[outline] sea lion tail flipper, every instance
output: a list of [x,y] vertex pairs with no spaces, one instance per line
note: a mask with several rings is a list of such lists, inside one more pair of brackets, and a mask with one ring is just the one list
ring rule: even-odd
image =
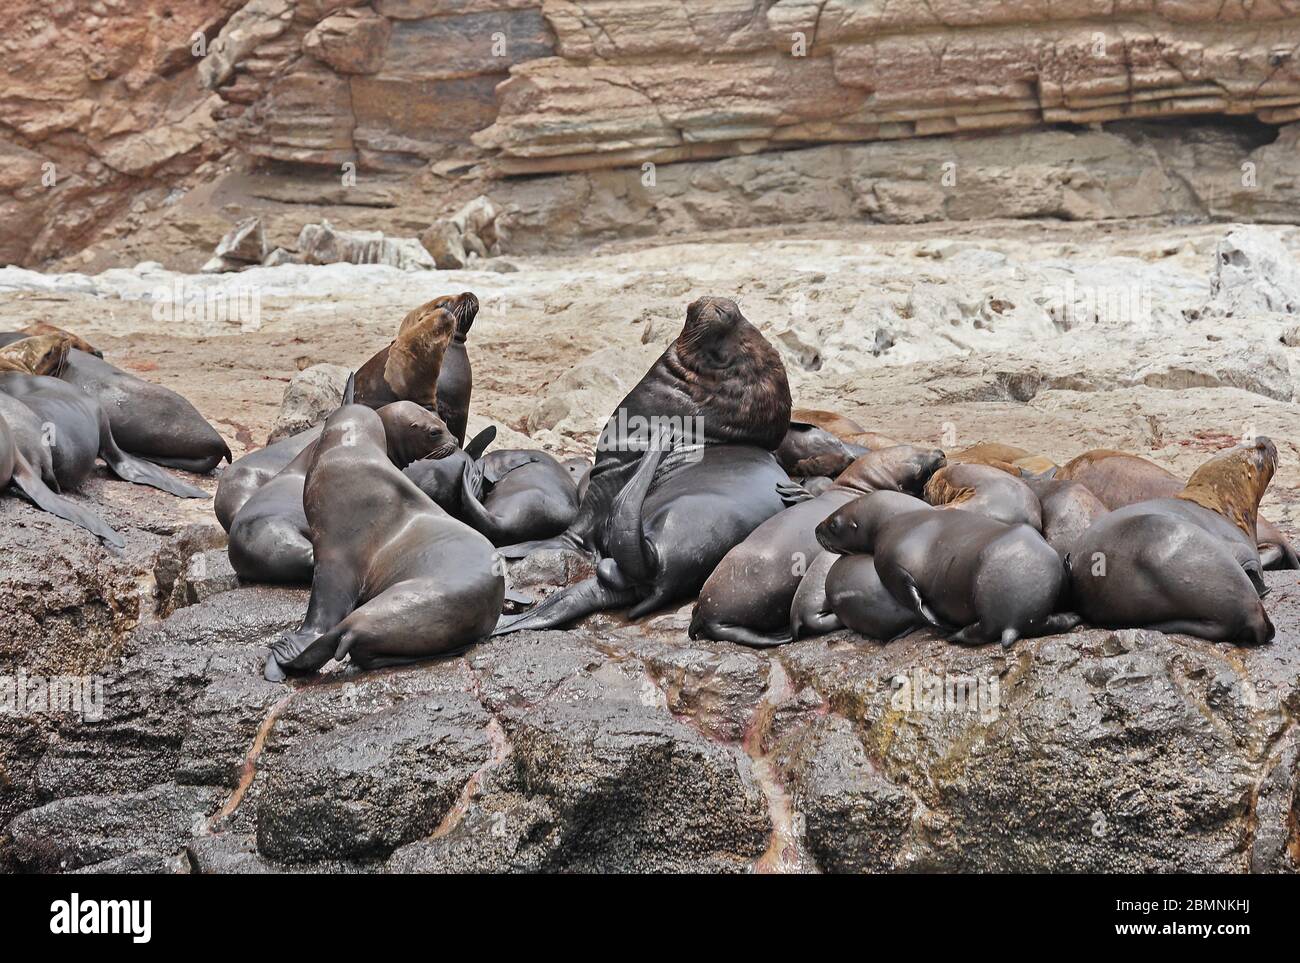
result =
[[497,434],[497,429],[495,425],[491,425],[476,434],[464,448],[465,453],[472,459],[477,461],[484,453],[495,439]]
[[26,498],[43,511],[73,523],[92,533],[103,542],[121,548],[125,546],[125,539],[95,514],[66,498],[51,491],[32,467],[20,453],[15,452],[16,458],[11,482]]
[[692,639],[702,637],[719,641],[726,641],[755,648],[769,648],[789,643],[795,640],[790,633],[772,634],[761,633],[744,626],[707,619],[694,614],[687,634]]
[[644,452],[634,473],[615,498],[612,504],[606,532],[606,553],[616,561],[621,572],[631,580],[643,583],[653,581],[652,565],[645,552],[642,515],[645,497],[649,492],[664,452],[662,446],[665,437],[663,432],[658,432],[648,449]]
[[909,598],[916,613],[932,627],[940,631],[949,631],[951,627],[938,618],[925,603],[913,578],[909,573],[903,573]]
[[129,454],[120,449],[112,433],[107,414],[100,404],[99,409],[100,433],[100,445],[99,456],[120,479],[156,488],[179,497],[194,498],[210,498],[209,494],[201,489],[174,478],[154,464]]
[[495,543],[499,540],[502,534],[499,520],[490,513],[481,501],[483,486],[483,468],[481,463],[466,461],[461,474],[461,506],[460,519]]
[[784,505],[788,507],[811,499],[816,497],[803,486],[793,481],[789,483],[778,483],[776,490]]
[[491,634],[497,636],[519,631],[564,627],[594,612],[630,604],[636,599],[636,591],[620,591],[602,584],[597,577],[593,576],[556,592],[528,611],[517,615],[502,616]]

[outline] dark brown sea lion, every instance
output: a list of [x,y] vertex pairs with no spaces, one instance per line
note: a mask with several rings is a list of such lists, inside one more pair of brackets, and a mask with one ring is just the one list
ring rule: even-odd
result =
[[1039,531],[1042,526],[1041,507],[1037,496],[1021,479],[993,466],[981,463],[949,464],[934,473],[926,484],[924,494],[926,501],[935,506],[978,512],[1008,525],[1027,524]]
[[131,454],[163,466],[199,473],[211,472],[222,460],[231,461],[230,449],[220,435],[184,397],[164,387],[138,378],[92,355],[74,348],[68,354],[68,360],[58,377],[96,398],[107,414],[116,443]]
[[458,295],[440,296],[409,312],[402,320],[395,340],[368,360],[357,372],[357,402],[375,408],[399,400],[410,400],[439,413],[455,436],[458,445],[464,445],[472,390],[472,373],[465,342],[479,310],[479,302],[471,292],[464,292]]
[[[1098,449],[1086,452],[1061,467],[1053,476],[1062,480],[1076,481],[1084,485],[1108,508],[1112,510],[1150,499],[1174,497],[1184,489],[1184,482],[1160,466],[1142,457],[1114,450]],[[1265,569],[1300,569],[1300,561],[1286,536],[1273,524],[1263,517],[1257,517],[1256,524],[1260,560]]]
[[813,425],[838,437],[842,440],[848,440],[850,436],[862,433],[867,430],[854,420],[839,413],[817,409],[798,408],[791,412],[791,421]]
[[872,555],[854,555],[838,556],[827,554],[835,560],[826,577],[824,590],[827,608],[840,624],[867,638],[884,642],[892,641],[925,624],[909,606],[903,605],[889,593],[880,578]]
[[0,371],[14,371],[27,374],[57,376],[65,365],[72,341],[71,336],[46,334],[19,339],[0,349]]
[[791,403],[788,382],[781,356],[729,299],[705,296],[689,304],[682,332],[618,406],[601,432],[584,496],[573,524],[560,538],[502,548],[502,555],[514,559],[540,548],[576,548],[596,555],[601,552],[602,531],[614,498],[635,472],[640,457],[659,428],[675,431],[681,444],[750,445],[775,452],[789,428]]
[[499,449],[466,468],[462,475],[462,493],[459,518],[486,536],[496,545],[511,544],[526,540],[552,537],[563,532],[574,519],[579,504],[578,489],[569,471],[555,459],[544,451]]
[[53,470],[62,491],[73,491],[79,488],[94,469],[96,456],[101,458],[115,475],[124,480],[153,487],[181,497],[208,498],[208,494],[201,489],[174,478],[157,466],[120,450],[104,408],[95,397],[58,378],[9,372],[0,374],[0,390],[30,408],[48,429]]
[[879,577],[892,597],[959,644],[981,644],[999,641],[1006,647],[1019,638],[1065,631],[1080,623],[1076,614],[1056,612],[1065,584],[1065,570],[1057,553],[1029,525],[1008,525],[974,512],[928,508],[898,512],[897,493],[882,492],[866,496],[840,508],[817,527],[817,537],[825,549],[843,554],[871,554]]
[[1270,641],[1275,631],[1259,599],[1263,581],[1247,556],[1256,545],[1254,525],[1258,502],[1276,468],[1277,448],[1266,438],[1257,438],[1253,444],[1222,453],[1197,469],[1185,488],[1173,498],[1157,498],[1119,508],[1102,517],[1080,537],[1068,561],[1074,606],[1091,623],[1105,628],[1138,627],[1189,634],[1213,641],[1260,644]]
[[0,406],[0,491],[12,489],[42,510],[71,522],[89,531],[104,542],[120,548],[125,545],[124,539],[98,516],[53,491],[42,478],[32,461],[39,460],[42,447],[40,428],[33,413],[10,410],[23,407],[6,396]]
[[871,452],[857,459],[824,493],[787,509],[760,525],[751,535],[726,554],[703,584],[690,624],[689,635],[761,647],[774,646],[791,641],[790,613],[796,591],[822,550],[815,536],[816,525],[837,509],[869,492],[886,491],[920,492],[930,475],[945,463],[942,451],[897,445]]
[[776,452],[777,460],[791,477],[818,476],[834,478],[849,467],[853,460],[867,453],[868,448],[844,442],[833,434],[810,424],[791,420],[789,429]]
[[284,635],[272,646],[264,674],[272,681],[282,680],[286,672],[307,673],[348,654],[360,667],[400,664],[453,651],[486,637],[497,622],[505,595],[505,581],[489,540],[446,514],[391,462],[383,421],[376,412],[357,404],[342,407],[327,419],[306,475],[304,502],[316,561],[308,612],[300,629]]
[[33,336],[48,335],[55,335],[64,336],[69,339],[71,347],[100,358],[104,357],[103,353],[80,337],[71,332],[54,325],[43,322],[36,322],[25,326],[16,332],[0,332],[0,347],[20,339]]
[[[305,479],[319,435],[319,430],[287,466],[255,490],[233,518],[229,531],[228,555],[235,571],[244,581],[301,584],[311,580],[314,561],[311,533],[304,506]],[[415,460],[443,458],[457,449],[446,424],[435,414],[411,402],[402,401],[385,406],[377,411],[384,428],[387,452],[393,464],[402,469]],[[346,391],[344,404],[350,404],[350,391]]]
[[1022,480],[1037,496],[1041,505],[1042,531],[1045,539],[1063,558],[1072,551],[1076,541],[1090,526],[1108,510],[1089,489],[1077,482],[1039,476],[1023,476]]
[[664,452],[652,442],[631,479],[615,500],[605,538],[606,556],[599,564],[596,576],[554,593],[529,612],[503,617],[495,633],[559,627],[598,610],[632,605],[627,617],[635,619],[677,600],[694,596],[719,560],[758,526],[785,507],[789,479],[769,451],[750,445],[709,445]]
[[321,426],[317,425],[304,431],[243,455],[221,473],[214,502],[214,511],[222,527],[228,532],[235,516],[254,493],[273,478],[319,437]]

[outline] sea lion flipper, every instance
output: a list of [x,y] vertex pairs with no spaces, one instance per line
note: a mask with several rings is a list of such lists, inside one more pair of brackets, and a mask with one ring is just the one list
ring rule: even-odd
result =
[[566,626],[594,612],[631,604],[636,598],[636,591],[620,591],[602,584],[597,577],[593,576],[554,593],[530,610],[521,614],[502,616],[491,634],[497,636],[517,631],[546,629]]
[[464,448],[465,453],[472,459],[476,461],[480,458],[495,439],[497,434],[497,429],[495,425],[491,425],[476,434]]
[[816,497],[803,486],[794,482],[787,484],[778,484],[776,488],[778,494],[781,498],[784,505],[788,507],[811,499]]
[[616,562],[621,573],[631,581],[648,582],[653,579],[652,564],[646,555],[643,528],[643,506],[664,453],[663,446],[666,441],[665,434],[660,431],[652,441],[649,449],[643,453],[635,473],[613,500],[605,538],[607,554]]
[[100,426],[100,443],[99,456],[117,476],[123,480],[156,488],[179,497],[192,498],[211,498],[207,492],[171,476],[154,464],[124,452],[117,444],[113,436],[107,415],[102,405],[98,405]]
[[121,548],[125,546],[125,539],[96,515],[66,498],[51,491],[19,451],[15,453],[15,463],[11,483],[38,508],[55,516],[71,522],[89,531],[105,543]]
[[947,631],[951,628],[936,616],[923,600],[915,582],[909,573],[903,572],[903,576],[906,582],[906,587],[909,597],[916,612],[930,625],[934,628],[941,631]]
[[356,371],[351,371],[348,376],[342,395],[340,407],[353,404],[355,399],[356,377]]

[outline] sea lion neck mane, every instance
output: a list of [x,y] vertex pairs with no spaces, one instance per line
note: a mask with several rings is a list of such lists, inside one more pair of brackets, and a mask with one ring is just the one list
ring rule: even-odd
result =
[[1239,527],[1254,543],[1257,539],[1258,506],[1276,470],[1278,459],[1277,448],[1269,438],[1260,436],[1249,446],[1239,446],[1216,455],[1196,469],[1181,492],[1173,497],[1197,504],[1217,513]]

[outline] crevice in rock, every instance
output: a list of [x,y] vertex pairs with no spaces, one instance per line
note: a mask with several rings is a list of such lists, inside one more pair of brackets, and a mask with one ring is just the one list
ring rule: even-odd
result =
[[777,706],[792,697],[796,690],[779,658],[770,661],[768,686],[755,709],[741,745],[751,761],[751,772],[767,802],[771,833],[767,850],[753,865],[756,873],[788,873],[813,871],[816,865],[802,838],[804,822],[792,796],[780,779],[774,759],[764,747]]
[[294,698],[297,692],[291,692],[274,703],[260,724],[243,763],[238,784],[223,806],[207,822],[205,831],[212,832],[220,823],[232,817],[241,804],[257,773],[257,762],[265,746],[266,739],[278,718]]

